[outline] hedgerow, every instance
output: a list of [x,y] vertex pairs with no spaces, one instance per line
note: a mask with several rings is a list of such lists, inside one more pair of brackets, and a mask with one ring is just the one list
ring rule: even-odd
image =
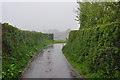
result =
[[40,32],[31,31],[27,31],[21,30],[12,26],[7,23],[3,23],[5,24],[2,24],[2,78],[6,80],[10,79],[14,80],[13,79],[19,78],[20,75],[22,71],[25,67],[29,61],[38,50],[44,47],[50,43],[53,42],[53,35],[51,34],[44,34]]
[[64,46],[63,51],[66,56],[71,63],[80,73],[81,74],[85,75],[85,77],[90,78],[120,78],[120,63],[119,65],[120,59],[120,52],[119,47],[120,43],[120,39],[118,35],[119,33],[119,23],[115,22],[104,25],[99,25],[95,27],[85,28],[87,29],[81,29],[77,31],[71,31],[69,35],[69,38],[66,44],[66,46]]

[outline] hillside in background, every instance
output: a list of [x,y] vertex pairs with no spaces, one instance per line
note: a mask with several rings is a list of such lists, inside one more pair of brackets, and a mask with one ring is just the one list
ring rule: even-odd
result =
[[120,59],[120,35],[119,37],[120,31],[120,2],[90,2],[78,2],[79,6],[78,10],[77,21],[79,21],[79,22],[81,26],[79,30],[75,31],[71,31],[69,35],[69,38],[66,45],[64,46],[63,51],[65,55],[70,62],[80,73],[81,74],[88,78],[120,78],[120,63],[119,65]]
[[52,30],[48,30],[46,33],[54,34],[54,40],[62,40],[66,41],[67,37],[68,39],[69,32],[72,30],[68,29],[65,31],[61,31],[54,29]]
[[38,50],[43,48],[47,45],[51,43],[53,43],[53,34],[48,34],[32,31],[24,31],[14,27],[13,26],[8,24],[9,23],[3,23],[2,26],[2,78],[6,80],[9,78],[18,78],[18,75],[19,77],[22,71],[25,67],[31,58],[35,55]]

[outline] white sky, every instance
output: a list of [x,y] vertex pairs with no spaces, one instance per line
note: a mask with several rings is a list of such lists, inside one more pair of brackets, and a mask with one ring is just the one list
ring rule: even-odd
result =
[[[56,29],[62,31],[69,29],[79,29],[79,27],[78,22],[77,22],[73,19],[75,19],[75,10],[77,7],[77,3],[75,2],[9,2],[11,1],[16,1],[14,0],[9,0],[10,1],[8,2],[2,2],[2,22],[7,22],[21,29],[28,30],[42,31],[50,29]],[[21,0],[15,0],[18,1],[23,1]],[[2,0],[4,1],[8,1],[8,0]],[[34,1],[33,0],[30,0],[30,1]],[[37,1],[38,0],[34,0],[35,1]],[[27,1],[29,1],[27,0],[25,0]],[[47,1],[49,0],[45,0]]]
[[78,0],[0,0],[3,2],[76,2]]
[[0,0],[0,1],[5,2],[70,2],[83,1],[87,2],[91,1],[104,2],[109,2],[120,1],[120,0]]
[[0,23],[2,20],[2,3],[0,1]]

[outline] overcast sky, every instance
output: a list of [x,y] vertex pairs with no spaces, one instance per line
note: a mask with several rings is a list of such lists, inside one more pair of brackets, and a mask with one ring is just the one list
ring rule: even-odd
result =
[[70,28],[71,29],[78,29],[79,27],[78,22],[77,22],[73,19],[75,19],[75,10],[77,7],[77,3],[75,2],[2,2],[2,22],[7,22],[21,29],[28,30],[42,31],[42,32],[49,29],[56,29],[62,31],[66,30]]

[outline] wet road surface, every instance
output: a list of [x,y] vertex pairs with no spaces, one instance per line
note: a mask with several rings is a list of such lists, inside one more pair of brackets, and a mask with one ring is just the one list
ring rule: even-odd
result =
[[77,71],[72,67],[65,57],[62,52],[62,48],[64,44],[53,44],[51,45],[50,45],[41,52],[35,56],[33,60],[32,61],[29,66],[25,67],[28,69],[24,70],[22,77],[23,78],[79,78],[81,77]]

